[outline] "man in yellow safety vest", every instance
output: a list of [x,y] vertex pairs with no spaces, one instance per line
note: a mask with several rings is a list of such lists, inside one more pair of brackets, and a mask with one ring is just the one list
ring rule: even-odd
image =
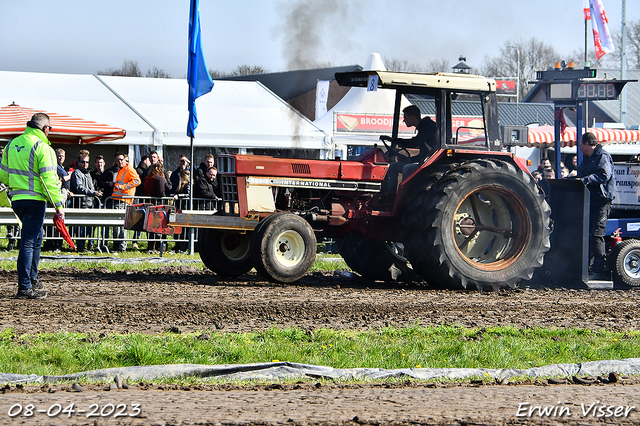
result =
[[56,208],[56,215],[60,220],[64,221],[63,197],[57,184],[57,163],[55,154],[47,137],[52,129],[49,116],[43,113],[35,113],[27,124],[24,134],[12,140],[6,147],[0,166],[0,182],[8,186],[13,210],[22,224],[21,244],[17,261],[18,291],[16,298],[25,299],[44,299],[47,295],[38,276],[38,270],[43,234],[43,226],[47,200]]

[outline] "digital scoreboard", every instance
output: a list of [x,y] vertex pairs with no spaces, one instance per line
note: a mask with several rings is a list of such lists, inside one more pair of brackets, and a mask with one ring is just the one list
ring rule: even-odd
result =
[[547,100],[553,101],[560,100],[573,100],[577,101],[584,100],[617,100],[623,88],[627,81],[617,80],[581,80],[583,81],[561,82],[551,82],[546,85]]
[[619,98],[620,94],[626,83],[638,80],[596,79],[597,70],[588,68],[579,70],[571,69],[540,71],[537,72],[537,81],[532,83],[542,84],[548,101],[574,101],[605,100],[615,100]]

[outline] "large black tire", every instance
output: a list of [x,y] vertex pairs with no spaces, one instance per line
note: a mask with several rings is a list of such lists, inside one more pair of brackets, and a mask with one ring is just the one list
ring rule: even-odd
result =
[[199,229],[198,250],[200,256],[205,266],[218,275],[226,277],[234,277],[242,275],[250,271],[253,266],[250,255],[250,249],[251,233],[247,233],[231,232],[213,229]]
[[337,241],[338,252],[343,258],[346,264],[355,272],[365,278],[376,281],[396,281],[411,282],[415,277],[415,273],[404,257],[404,250],[403,245],[396,243],[372,240],[357,234],[350,234]]
[[298,280],[308,272],[316,259],[317,242],[314,231],[306,220],[292,213],[280,212],[274,214],[263,220],[253,232],[250,251],[253,264],[257,272],[269,281],[281,283],[290,283]]
[[628,239],[617,244],[610,254],[610,265],[613,275],[614,288],[619,288],[636,287],[640,286],[640,241],[633,239]]
[[550,249],[550,209],[541,192],[529,174],[511,164],[496,160],[475,160],[463,164],[449,171],[428,191],[421,192],[405,210],[403,217],[403,236],[407,257],[416,272],[430,284],[453,289],[496,289],[504,286],[515,287],[520,281],[530,279],[535,269],[542,265],[544,254]]

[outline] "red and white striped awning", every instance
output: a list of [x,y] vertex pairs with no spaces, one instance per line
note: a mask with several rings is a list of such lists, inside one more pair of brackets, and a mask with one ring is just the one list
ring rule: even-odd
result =
[[[636,142],[640,141],[640,131],[636,130],[624,130],[600,128],[589,128],[588,131],[596,135],[599,142]],[[555,140],[554,135],[554,126],[540,126],[538,127],[529,128],[528,135],[529,146],[540,147],[548,146],[553,144]],[[576,136],[577,132],[575,127],[567,127],[561,137],[561,147],[572,147],[576,145]]]
[[18,105],[13,104],[0,108],[0,138],[4,137],[10,139],[21,135],[24,131],[27,123],[35,113],[42,112],[46,113],[50,118],[50,122],[52,129],[48,136],[49,142],[60,144],[88,144],[108,140],[115,140],[124,138],[126,134],[126,130],[119,128],[110,126],[79,118],[76,118],[51,112],[22,107]]

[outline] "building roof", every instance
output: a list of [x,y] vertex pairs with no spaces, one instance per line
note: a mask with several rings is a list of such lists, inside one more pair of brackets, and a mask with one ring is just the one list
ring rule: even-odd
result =
[[[517,104],[513,102],[498,102],[498,108],[499,110],[498,115],[501,125],[526,125],[532,123],[538,123],[541,125],[553,125],[554,121],[554,113],[552,104],[542,103],[521,103]],[[469,101],[452,101],[453,116],[483,116],[479,102]],[[410,102],[418,106],[423,114],[431,115],[435,115],[435,104],[433,99],[429,99],[416,95],[408,95],[407,97]],[[518,119],[516,123],[516,115]]]
[[349,65],[351,66],[321,68],[317,69],[290,71],[284,72],[222,77],[213,80],[252,81],[259,81],[278,96],[284,100],[288,100],[315,89],[317,84],[318,80],[335,80],[335,72],[361,71],[362,67],[358,65]]

